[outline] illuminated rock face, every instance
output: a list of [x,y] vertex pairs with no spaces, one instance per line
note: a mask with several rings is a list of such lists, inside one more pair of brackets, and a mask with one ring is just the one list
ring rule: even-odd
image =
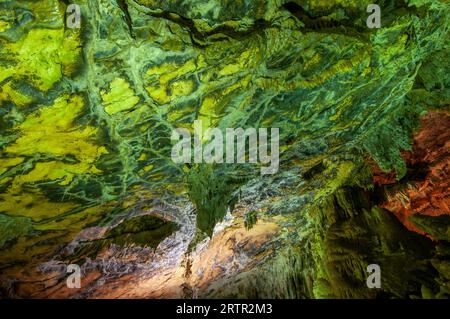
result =
[[374,177],[376,184],[387,185],[386,189],[388,197],[383,207],[393,212],[406,227],[421,234],[428,234],[414,225],[414,217],[411,221],[411,216],[416,215],[436,216],[445,215],[450,215],[450,187],[449,183],[450,147],[449,143],[450,135],[448,128],[450,124],[450,117],[449,112],[431,112],[422,118],[420,129],[414,137],[413,150],[403,154],[408,167],[408,175],[399,183],[395,182],[395,174],[388,174],[377,172]]
[[[448,143],[449,67],[449,4],[438,0],[382,1],[382,29],[369,29],[366,25],[368,1],[289,1],[275,0],[77,1],[81,9],[81,29],[68,29],[64,21],[67,1],[0,1],[0,295],[10,297],[272,297],[305,298],[444,297],[449,295],[448,220],[416,216],[421,213],[432,216],[448,213]],[[280,169],[275,175],[261,176],[258,164],[175,164],[171,159],[171,132],[176,128],[193,129],[194,120],[200,120],[206,128],[280,128]],[[66,266],[71,263],[80,264],[84,272],[81,290],[68,289],[65,284]],[[379,264],[382,270],[382,289],[369,289],[366,285],[368,264]],[[408,228],[433,237],[435,241],[408,231],[389,211],[405,219],[413,209],[414,220],[401,220]],[[422,122],[436,134],[418,133],[413,145],[413,132]],[[401,199],[405,184],[414,182],[408,202]],[[401,151],[414,150],[404,161]],[[374,163],[382,169],[373,173]]]

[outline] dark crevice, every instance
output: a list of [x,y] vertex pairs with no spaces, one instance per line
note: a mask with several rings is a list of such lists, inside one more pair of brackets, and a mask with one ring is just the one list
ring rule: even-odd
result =
[[315,176],[323,172],[326,168],[322,161],[321,162],[317,164],[304,173],[303,177],[307,180],[310,180]]
[[271,27],[271,25],[268,21],[261,19],[256,20],[253,26],[247,30],[243,31],[237,31],[231,27],[227,25],[220,25],[208,31],[204,32],[200,31],[196,26],[193,20],[171,12],[162,11],[160,12],[153,12],[149,14],[156,18],[161,18],[175,23],[183,27],[188,29],[192,40],[194,44],[198,46],[203,47],[207,46],[207,41],[211,41],[211,42],[224,40],[222,39],[207,39],[213,35],[222,34],[228,37],[235,39],[242,39],[252,34],[260,32],[266,28]]
[[312,31],[318,31],[325,30],[328,32],[332,29],[342,27],[341,33],[345,33],[350,30],[346,30],[347,28],[351,28],[359,32],[368,31],[353,23],[352,20],[356,19],[351,18],[343,20],[337,20],[329,18],[326,14],[322,15],[314,15],[306,10],[298,4],[293,2],[289,2],[285,4],[284,3],[283,8],[291,13],[295,17],[305,24],[305,29]]
[[136,39],[134,32],[132,23],[132,19],[128,9],[128,5],[126,0],[117,0],[117,3],[119,7],[124,14],[125,24],[126,22],[129,32],[130,36],[134,39]]

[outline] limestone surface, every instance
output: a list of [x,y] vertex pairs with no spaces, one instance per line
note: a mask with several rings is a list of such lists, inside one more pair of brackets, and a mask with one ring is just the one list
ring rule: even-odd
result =
[[[450,3],[445,0],[380,0],[382,28],[367,27],[369,0],[45,0],[0,0],[0,297],[143,298],[203,297],[266,298],[446,298],[450,297],[448,172],[449,168],[448,122],[450,99]],[[280,164],[274,175],[260,175],[260,164],[203,163],[179,164],[171,160],[172,132],[181,127],[194,134],[194,121],[201,121],[203,130],[210,128],[280,128]],[[68,264],[78,264],[83,272],[82,289],[69,289],[66,284]],[[378,264],[382,270],[382,288],[370,289],[366,284],[369,264]],[[80,7],[80,29],[67,26],[72,3]]]

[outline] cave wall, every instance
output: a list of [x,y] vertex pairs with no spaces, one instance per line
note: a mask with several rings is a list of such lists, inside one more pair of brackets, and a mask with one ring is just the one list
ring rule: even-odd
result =
[[[170,297],[221,296],[309,298],[444,297],[448,295],[448,224],[445,216],[448,212],[448,164],[449,46],[449,4],[439,0],[381,1],[383,28],[370,30],[366,25],[368,1],[201,0],[148,1],[144,0],[16,1],[2,0],[0,6],[0,270],[2,297]],[[176,128],[193,129],[194,120],[201,120],[203,128],[254,127],[276,127],[280,129],[280,169],[275,175],[261,176],[259,165],[177,164],[171,160],[171,132]],[[84,268],[83,290],[65,289],[66,267],[74,261]],[[365,269],[369,263],[379,263],[384,273],[381,290],[367,290]],[[66,8],[71,2],[81,7],[81,28],[68,29]],[[200,255],[215,261],[212,265],[199,263]],[[226,252],[221,252],[222,239],[232,244]],[[217,268],[200,278],[203,267]]]

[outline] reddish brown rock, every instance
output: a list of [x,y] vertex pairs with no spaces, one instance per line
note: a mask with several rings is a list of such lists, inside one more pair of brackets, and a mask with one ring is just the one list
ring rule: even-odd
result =
[[395,214],[406,227],[421,234],[426,234],[414,226],[408,219],[411,215],[420,214],[430,216],[438,216],[444,214],[450,214],[450,189],[449,185],[450,157],[450,112],[442,111],[434,111],[429,113],[421,119],[421,125],[419,131],[415,134],[412,152],[404,152],[403,156],[408,168],[407,176],[397,183],[395,173],[383,173],[378,167],[374,166],[374,183],[385,187],[388,199],[382,206]]

